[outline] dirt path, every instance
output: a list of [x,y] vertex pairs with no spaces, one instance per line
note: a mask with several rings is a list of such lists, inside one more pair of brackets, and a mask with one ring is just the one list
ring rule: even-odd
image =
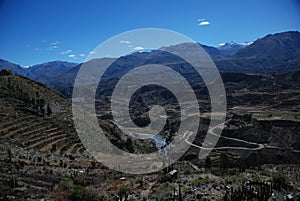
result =
[[258,146],[254,148],[244,147],[234,147],[230,146],[220,147],[215,147],[209,148],[197,145],[194,144],[188,141],[188,140],[192,134],[193,133],[188,133],[187,135],[183,135],[188,137],[185,138],[186,143],[197,148],[205,150],[225,150],[229,149],[242,150],[260,150],[266,148],[270,148],[279,149],[279,147],[264,145],[266,144],[262,144],[248,141],[230,137],[220,136],[213,131],[223,124],[219,124],[214,127],[208,130],[208,134],[209,134],[220,137],[221,138],[234,141],[256,146]]

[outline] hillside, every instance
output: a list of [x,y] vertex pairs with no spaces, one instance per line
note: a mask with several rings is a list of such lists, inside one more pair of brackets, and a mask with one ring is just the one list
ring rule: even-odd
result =
[[[0,111],[1,119],[0,126],[1,130],[0,153],[0,186],[1,196],[14,195],[19,198],[38,197],[50,197],[49,192],[59,200],[66,200],[69,195],[73,195],[74,186],[87,186],[86,191],[96,196],[90,189],[97,189],[101,185],[101,193],[110,198],[114,197],[118,192],[119,185],[126,184],[130,181],[135,192],[134,196],[140,198],[141,192],[150,191],[153,199],[159,190],[154,186],[165,184],[173,180],[163,171],[145,176],[143,180],[145,187],[140,186],[141,181],[127,174],[125,180],[120,180],[121,176],[114,171],[109,170],[89,157],[77,136],[73,126],[70,114],[70,104],[63,96],[41,84],[24,77],[13,74],[9,71],[0,71]],[[225,182],[224,186],[236,187],[244,184],[226,183],[226,176],[214,176],[229,171],[237,171],[235,167],[245,170],[253,166],[258,167],[266,163],[299,163],[300,159],[299,152],[300,111],[299,104],[300,93],[299,70],[295,72],[271,76],[236,73],[223,73],[222,77],[225,84],[229,109],[227,115],[226,126],[216,148],[209,155],[211,162],[209,169],[214,174],[202,173],[196,168],[203,167],[206,162],[198,159],[199,147],[203,140],[203,136],[207,131],[207,126],[209,122],[209,103],[206,98],[205,86],[201,85],[195,88],[198,95],[202,113],[199,133],[189,149],[179,162],[175,163],[173,167],[180,171],[180,184],[186,188],[198,181],[199,174],[204,174],[214,179],[209,181],[210,190],[207,188],[200,190],[206,192],[222,192],[221,196],[226,190],[217,190],[216,186],[223,186],[218,182]],[[112,143],[125,150],[131,152],[136,150],[148,152],[154,150],[149,141],[140,143],[136,141],[129,142],[120,140],[124,137],[116,127],[108,121],[99,120],[100,124],[107,132],[114,135],[107,135]],[[145,104],[151,103],[151,99],[163,102],[157,98],[156,94],[164,94],[159,90],[152,91],[151,87],[136,96]],[[249,179],[249,173],[245,176],[235,173],[235,177]],[[225,155],[228,170],[223,168],[223,162]],[[98,113],[101,117],[105,108],[101,107]],[[177,125],[172,123],[167,129],[173,129]],[[192,196],[194,192],[185,192],[185,196]],[[107,91],[113,82],[108,81]],[[195,184],[197,189],[201,189],[201,184]],[[289,165],[291,172],[296,167]],[[250,176],[252,178],[258,177],[257,173]],[[69,182],[70,187],[66,187],[64,182]],[[97,99],[97,103],[102,105],[101,99]],[[48,114],[48,104],[51,110]],[[263,170],[270,174],[269,170]],[[264,172],[259,177],[263,177]]]
[[[42,84],[33,81],[27,78],[15,75],[8,71],[0,71],[0,95],[1,103],[0,107],[1,117],[1,139],[8,142],[13,142],[20,146],[20,148],[28,148],[47,153],[55,153],[62,156],[66,153],[74,153],[76,156],[81,157],[84,151],[83,147],[78,138],[74,129],[70,113],[70,104],[65,97]],[[71,149],[73,145],[77,145],[74,147],[77,151]]]
[[[33,194],[43,193],[53,186],[55,182],[59,181],[59,177],[49,173],[57,170],[59,167],[72,165],[74,162],[74,158],[87,158],[84,154],[85,150],[76,134],[72,124],[70,113],[70,103],[61,95],[42,84],[37,83],[27,78],[12,74],[10,71],[0,71],[0,114],[1,118],[0,127],[1,138],[0,145],[2,148],[0,165],[1,175],[1,194],[3,195],[12,193],[13,189],[17,187],[25,189],[20,194],[24,196],[28,193]],[[11,178],[17,178],[14,186],[10,186]],[[9,171],[12,167],[15,171]],[[3,190],[4,186],[6,190]]]
[[77,65],[79,65],[77,63],[73,63],[62,61],[56,61],[48,62],[31,66],[27,68],[24,68],[19,65],[13,63],[5,60],[0,59],[0,70],[2,70],[6,69],[11,71],[16,74],[29,78],[37,82],[43,83],[45,84],[50,82],[54,80],[61,75],[69,71]]
[[290,31],[266,36],[256,41],[249,46],[240,50],[232,56],[227,58],[216,60],[215,62],[219,69],[222,71],[254,73],[266,74],[279,73],[283,73],[296,70],[300,68],[300,33],[296,31]]
[[[18,196],[24,197],[36,195],[43,195],[54,187],[62,178],[74,175],[91,167],[102,174],[104,173],[103,166],[95,162],[86,151],[78,137],[74,127],[71,115],[71,106],[69,101],[65,97],[44,85],[15,74],[7,70],[2,70],[0,73],[0,181],[0,200],[5,195],[10,195],[18,192]],[[140,153],[148,149],[154,149],[154,144],[150,142],[146,145],[140,145],[137,140],[129,144],[128,141],[123,141],[124,136],[110,124],[104,122],[100,122],[102,127],[106,131],[113,130],[108,137],[112,142],[127,151],[135,151]],[[91,180],[93,176],[88,176],[85,180]],[[19,193],[18,189],[22,189]]]
[[23,75],[31,79],[44,84],[48,83],[52,81],[62,74],[63,74],[69,71],[78,64],[74,63],[67,62],[61,61],[55,61],[51,62],[47,62],[42,64],[38,64],[25,69],[25,74]]

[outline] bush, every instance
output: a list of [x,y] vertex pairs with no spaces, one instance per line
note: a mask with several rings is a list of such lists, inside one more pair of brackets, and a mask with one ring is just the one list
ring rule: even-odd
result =
[[99,189],[93,188],[93,187],[91,188],[87,188],[85,191],[85,200],[92,201],[104,201],[108,200],[108,194],[107,196],[106,192],[102,191]]
[[122,178],[123,176],[123,174],[121,173],[117,173],[116,175],[115,173],[114,179],[117,179],[115,180]]
[[204,185],[210,182],[210,179],[208,178],[199,178],[195,179],[192,183],[193,186],[198,186],[199,187]]
[[66,198],[65,196],[65,200],[76,201],[104,201],[108,200],[108,196],[107,196],[106,192],[100,190],[93,187],[89,188],[85,188],[84,186],[80,185],[75,185],[73,180],[71,179],[65,178],[60,181],[57,187],[61,190],[64,190],[70,193]]
[[122,194],[126,194],[128,191],[128,187],[129,186],[125,185],[122,184],[119,189],[119,192]]
[[85,198],[87,195],[86,190],[83,186],[79,185],[75,185],[72,191],[72,193],[70,197],[70,200],[75,201],[81,201],[86,200]]
[[119,196],[121,201],[124,195],[125,199],[126,201],[128,197],[129,187],[126,185],[122,184],[119,188]]
[[190,168],[185,168],[184,171],[184,175],[190,175],[192,173],[192,169]]
[[68,178],[65,178],[63,179],[59,182],[58,187],[59,189],[68,190],[72,190],[74,185],[74,184],[73,180]]
[[287,179],[285,175],[278,173],[276,174],[274,174],[272,178],[273,183],[274,187],[274,189],[279,190],[281,190],[286,189],[287,185]]
[[171,176],[171,175],[167,173],[168,174],[164,174],[159,178],[161,179],[159,179],[161,183],[170,182],[174,181],[173,180],[173,176]]

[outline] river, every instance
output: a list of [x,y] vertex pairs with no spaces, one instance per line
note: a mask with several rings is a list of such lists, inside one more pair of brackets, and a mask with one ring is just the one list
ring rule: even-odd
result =
[[137,136],[138,134],[138,138],[143,139],[152,139],[155,143],[157,148],[160,148],[166,145],[166,140],[163,136],[159,135],[148,134],[146,133],[136,133]]

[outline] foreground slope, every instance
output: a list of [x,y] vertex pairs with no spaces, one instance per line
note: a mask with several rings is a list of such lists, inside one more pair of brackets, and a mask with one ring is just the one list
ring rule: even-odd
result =
[[[10,71],[3,69],[0,73],[0,200],[6,200],[8,196],[14,195],[22,200],[28,197],[38,197],[45,194],[50,191],[64,178],[73,178],[84,174],[83,182],[102,181],[106,176],[111,177],[115,174],[108,170],[91,158],[82,144],[78,137],[74,127],[71,115],[71,104],[65,97],[42,84],[33,81],[27,78],[14,74]],[[139,152],[140,154],[144,150],[155,148],[153,142],[140,146],[134,141],[122,141],[127,136],[124,136],[110,124],[104,122],[100,122],[104,131],[111,131],[111,135],[107,135],[109,139],[126,151]],[[87,174],[90,170],[92,174]]]

